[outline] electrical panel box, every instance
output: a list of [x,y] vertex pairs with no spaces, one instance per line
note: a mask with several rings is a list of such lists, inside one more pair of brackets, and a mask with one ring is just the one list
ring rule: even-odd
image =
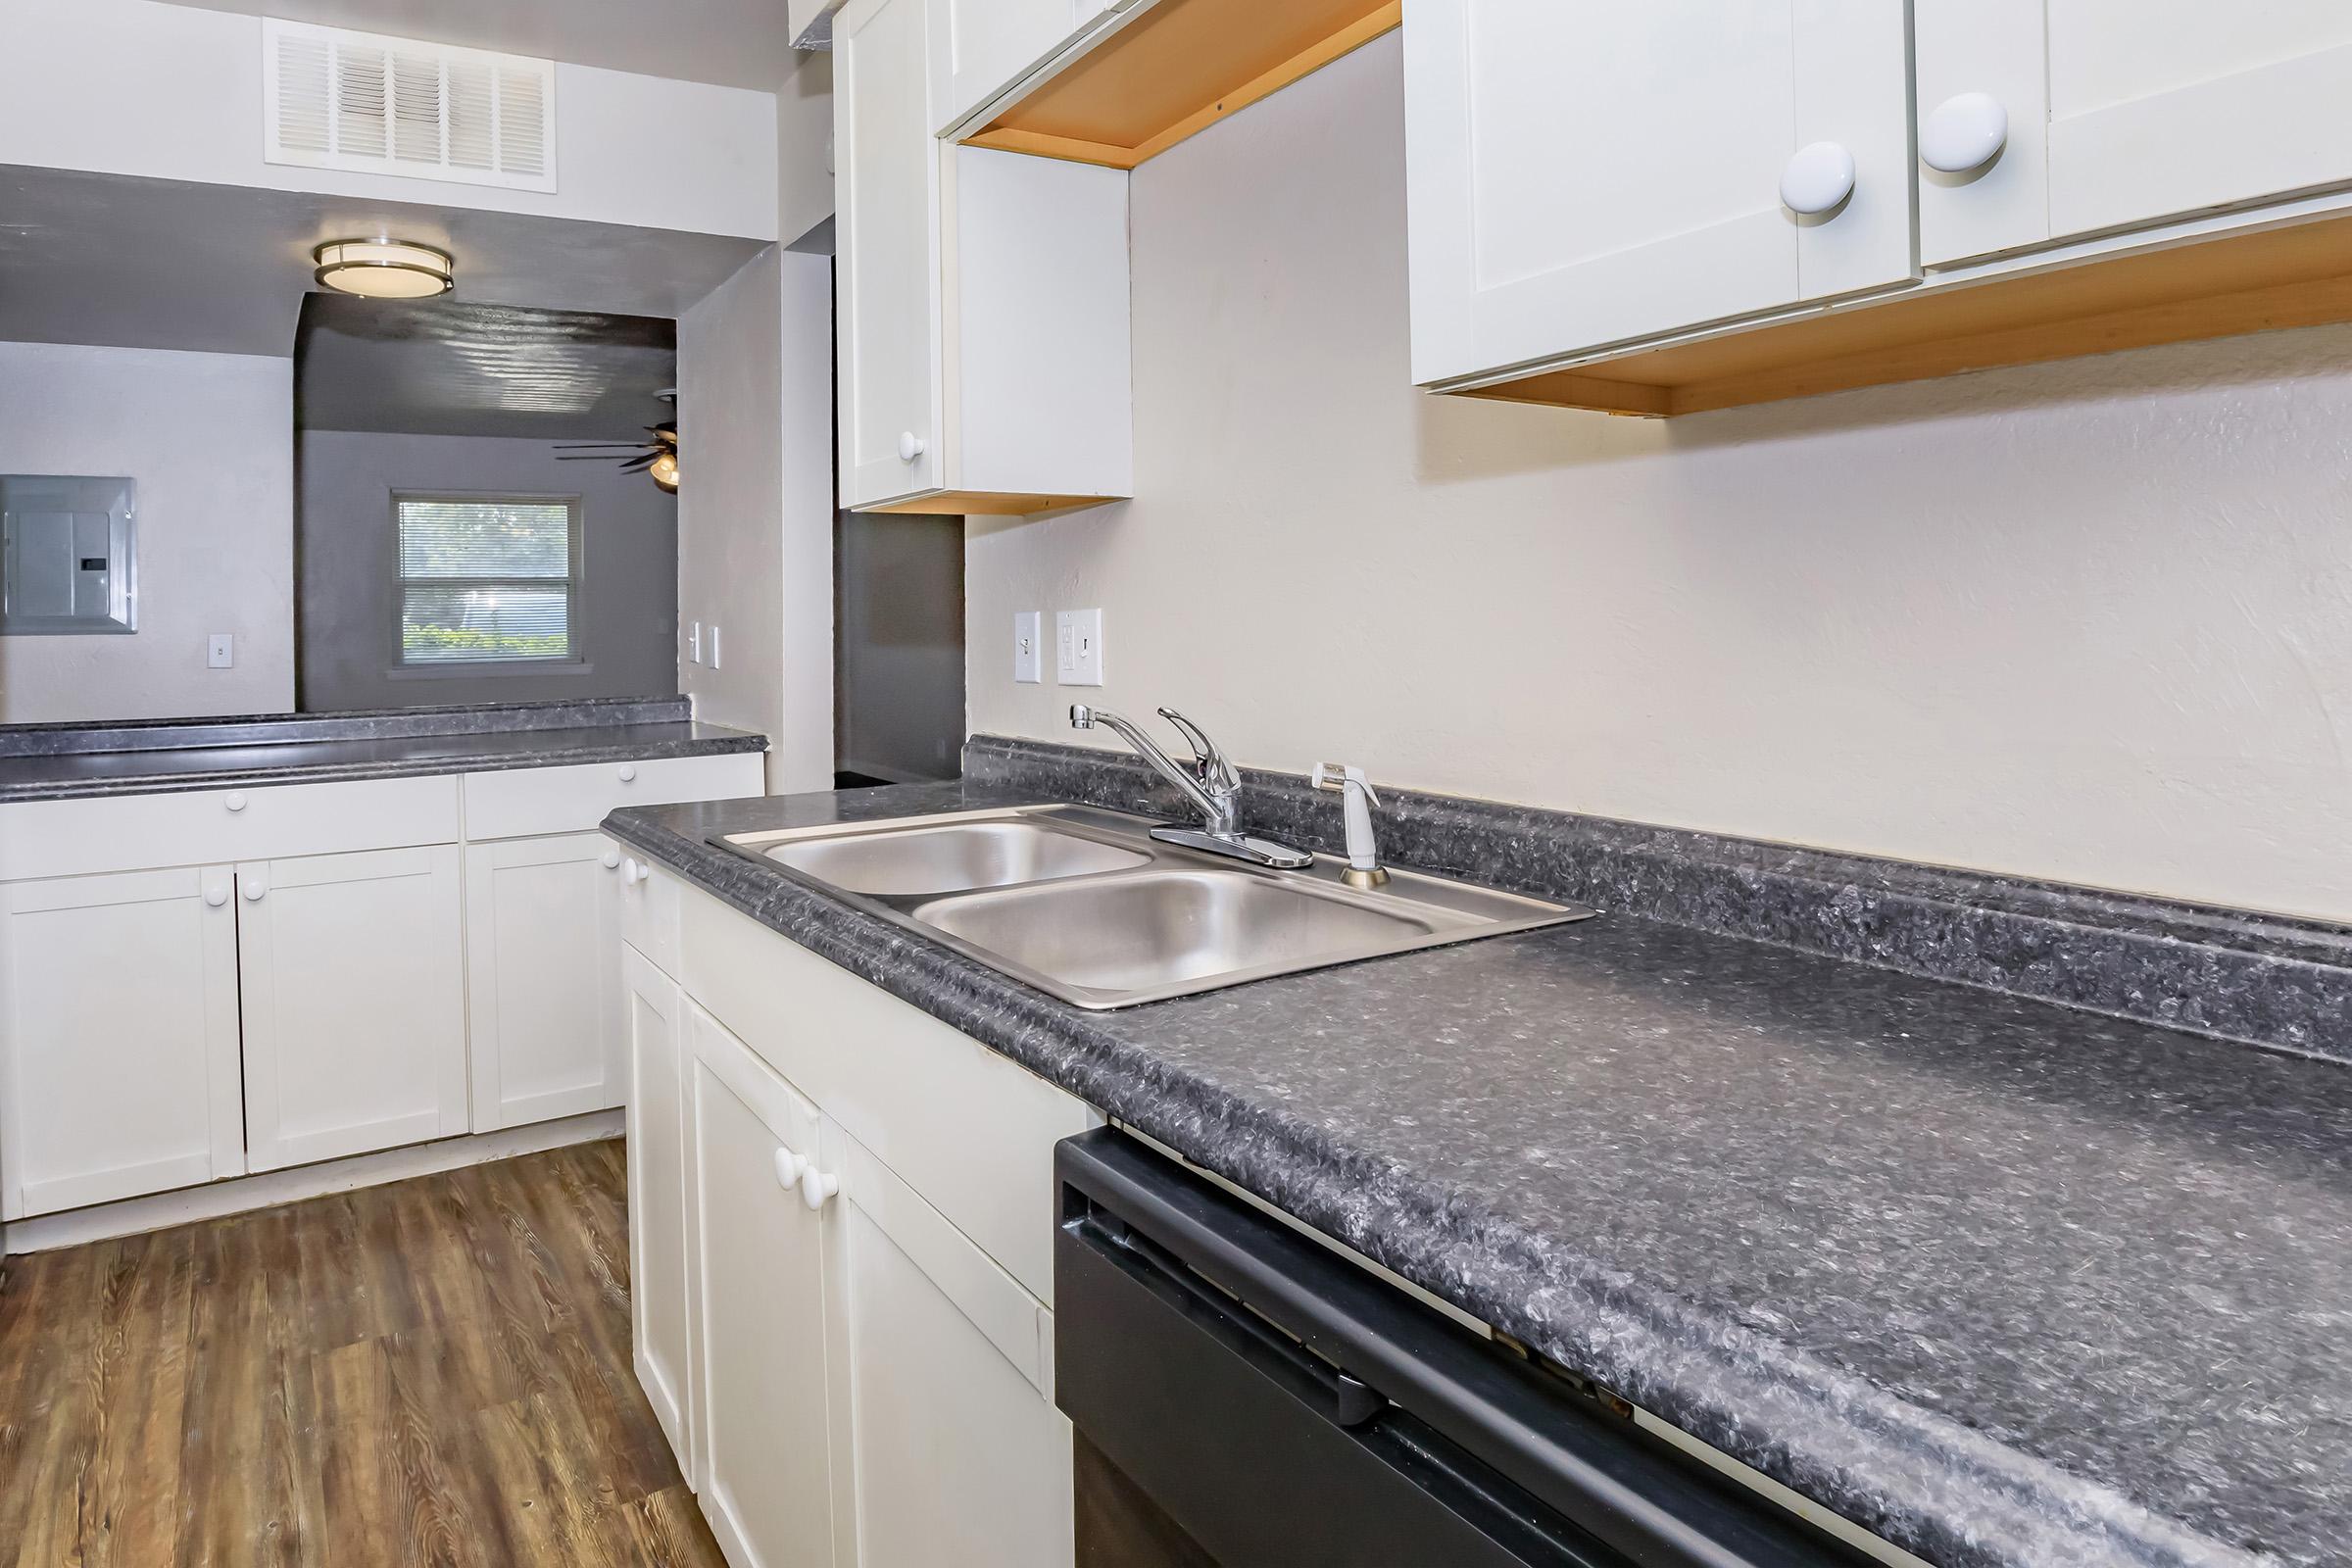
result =
[[0,475],[0,635],[126,634],[136,630],[134,480],[122,477]]

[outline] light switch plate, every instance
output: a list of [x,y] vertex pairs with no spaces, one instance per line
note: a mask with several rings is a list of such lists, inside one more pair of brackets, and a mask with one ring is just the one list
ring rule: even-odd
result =
[[1063,685],[1100,687],[1103,684],[1103,620],[1101,609],[1056,612],[1056,666],[1058,682]]
[[1017,683],[1042,683],[1042,611],[1017,612],[1013,618],[1013,680]]
[[698,664],[703,663],[702,643],[702,625],[700,621],[691,622],[689,642],[689,659],[691,663]]
[[721,630],[718,624],[712,623],[709,629],[708,662],[709,667],[715,670],[721,666]]
[[208,644],[208,668],[223,669],[233,667],[233,634],[211,634]]

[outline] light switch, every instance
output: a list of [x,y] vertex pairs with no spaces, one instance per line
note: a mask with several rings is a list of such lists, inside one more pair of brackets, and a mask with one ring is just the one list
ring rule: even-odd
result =
[[1017,683],[1040,683],[1042,679],[1042,611],[1016,612],[1013,630],[1013,680]]
[[233,634],[211,634],[208,645],[208,667],[218,669],[233,668]]
[[714,670],[721,666],[721,628],[714,622],[709,629],[708,662],[709,667]]
[[1102,686],[1103,682],[1103,655],[1102,612],[1100,609],[1056,612],[1056,662],[1057,679],[1060,684],[1076,686]]
[[698,620],[691,624],[689,643],[689,659],[692,663],[699,664],[703,663],[702,641],[702,625]]

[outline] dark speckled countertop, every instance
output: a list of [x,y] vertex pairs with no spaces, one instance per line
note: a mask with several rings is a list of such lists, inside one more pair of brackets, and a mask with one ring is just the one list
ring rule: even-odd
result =
[[83,724],[0,727],[0,803],[95,796],[463,772],[764,751],[764,736],[691,720],[684,698],[384,710],[365,713],[283,714],[110,725]]
[[2341,1065],[1620,914],[1109,1013],[1074,1010],[771,870],[706,845],[705,835],[1037,801],[1034,790],[947,785],[618,811],[607,828],[707,890],[1721,1449],[1938,1565],[2320,1564],[2352,1558],[2352,1070]]

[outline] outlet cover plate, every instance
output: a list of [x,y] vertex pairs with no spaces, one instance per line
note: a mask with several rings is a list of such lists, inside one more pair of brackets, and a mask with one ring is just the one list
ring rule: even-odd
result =
[[1013,680],[1017,683],[1042,683],[1042,611],[1016,612],[1013,620]]
[[1056,667],[1058,684],[1101,687],[1103,683],[1103,617],[1101,609],[1056,612]]

